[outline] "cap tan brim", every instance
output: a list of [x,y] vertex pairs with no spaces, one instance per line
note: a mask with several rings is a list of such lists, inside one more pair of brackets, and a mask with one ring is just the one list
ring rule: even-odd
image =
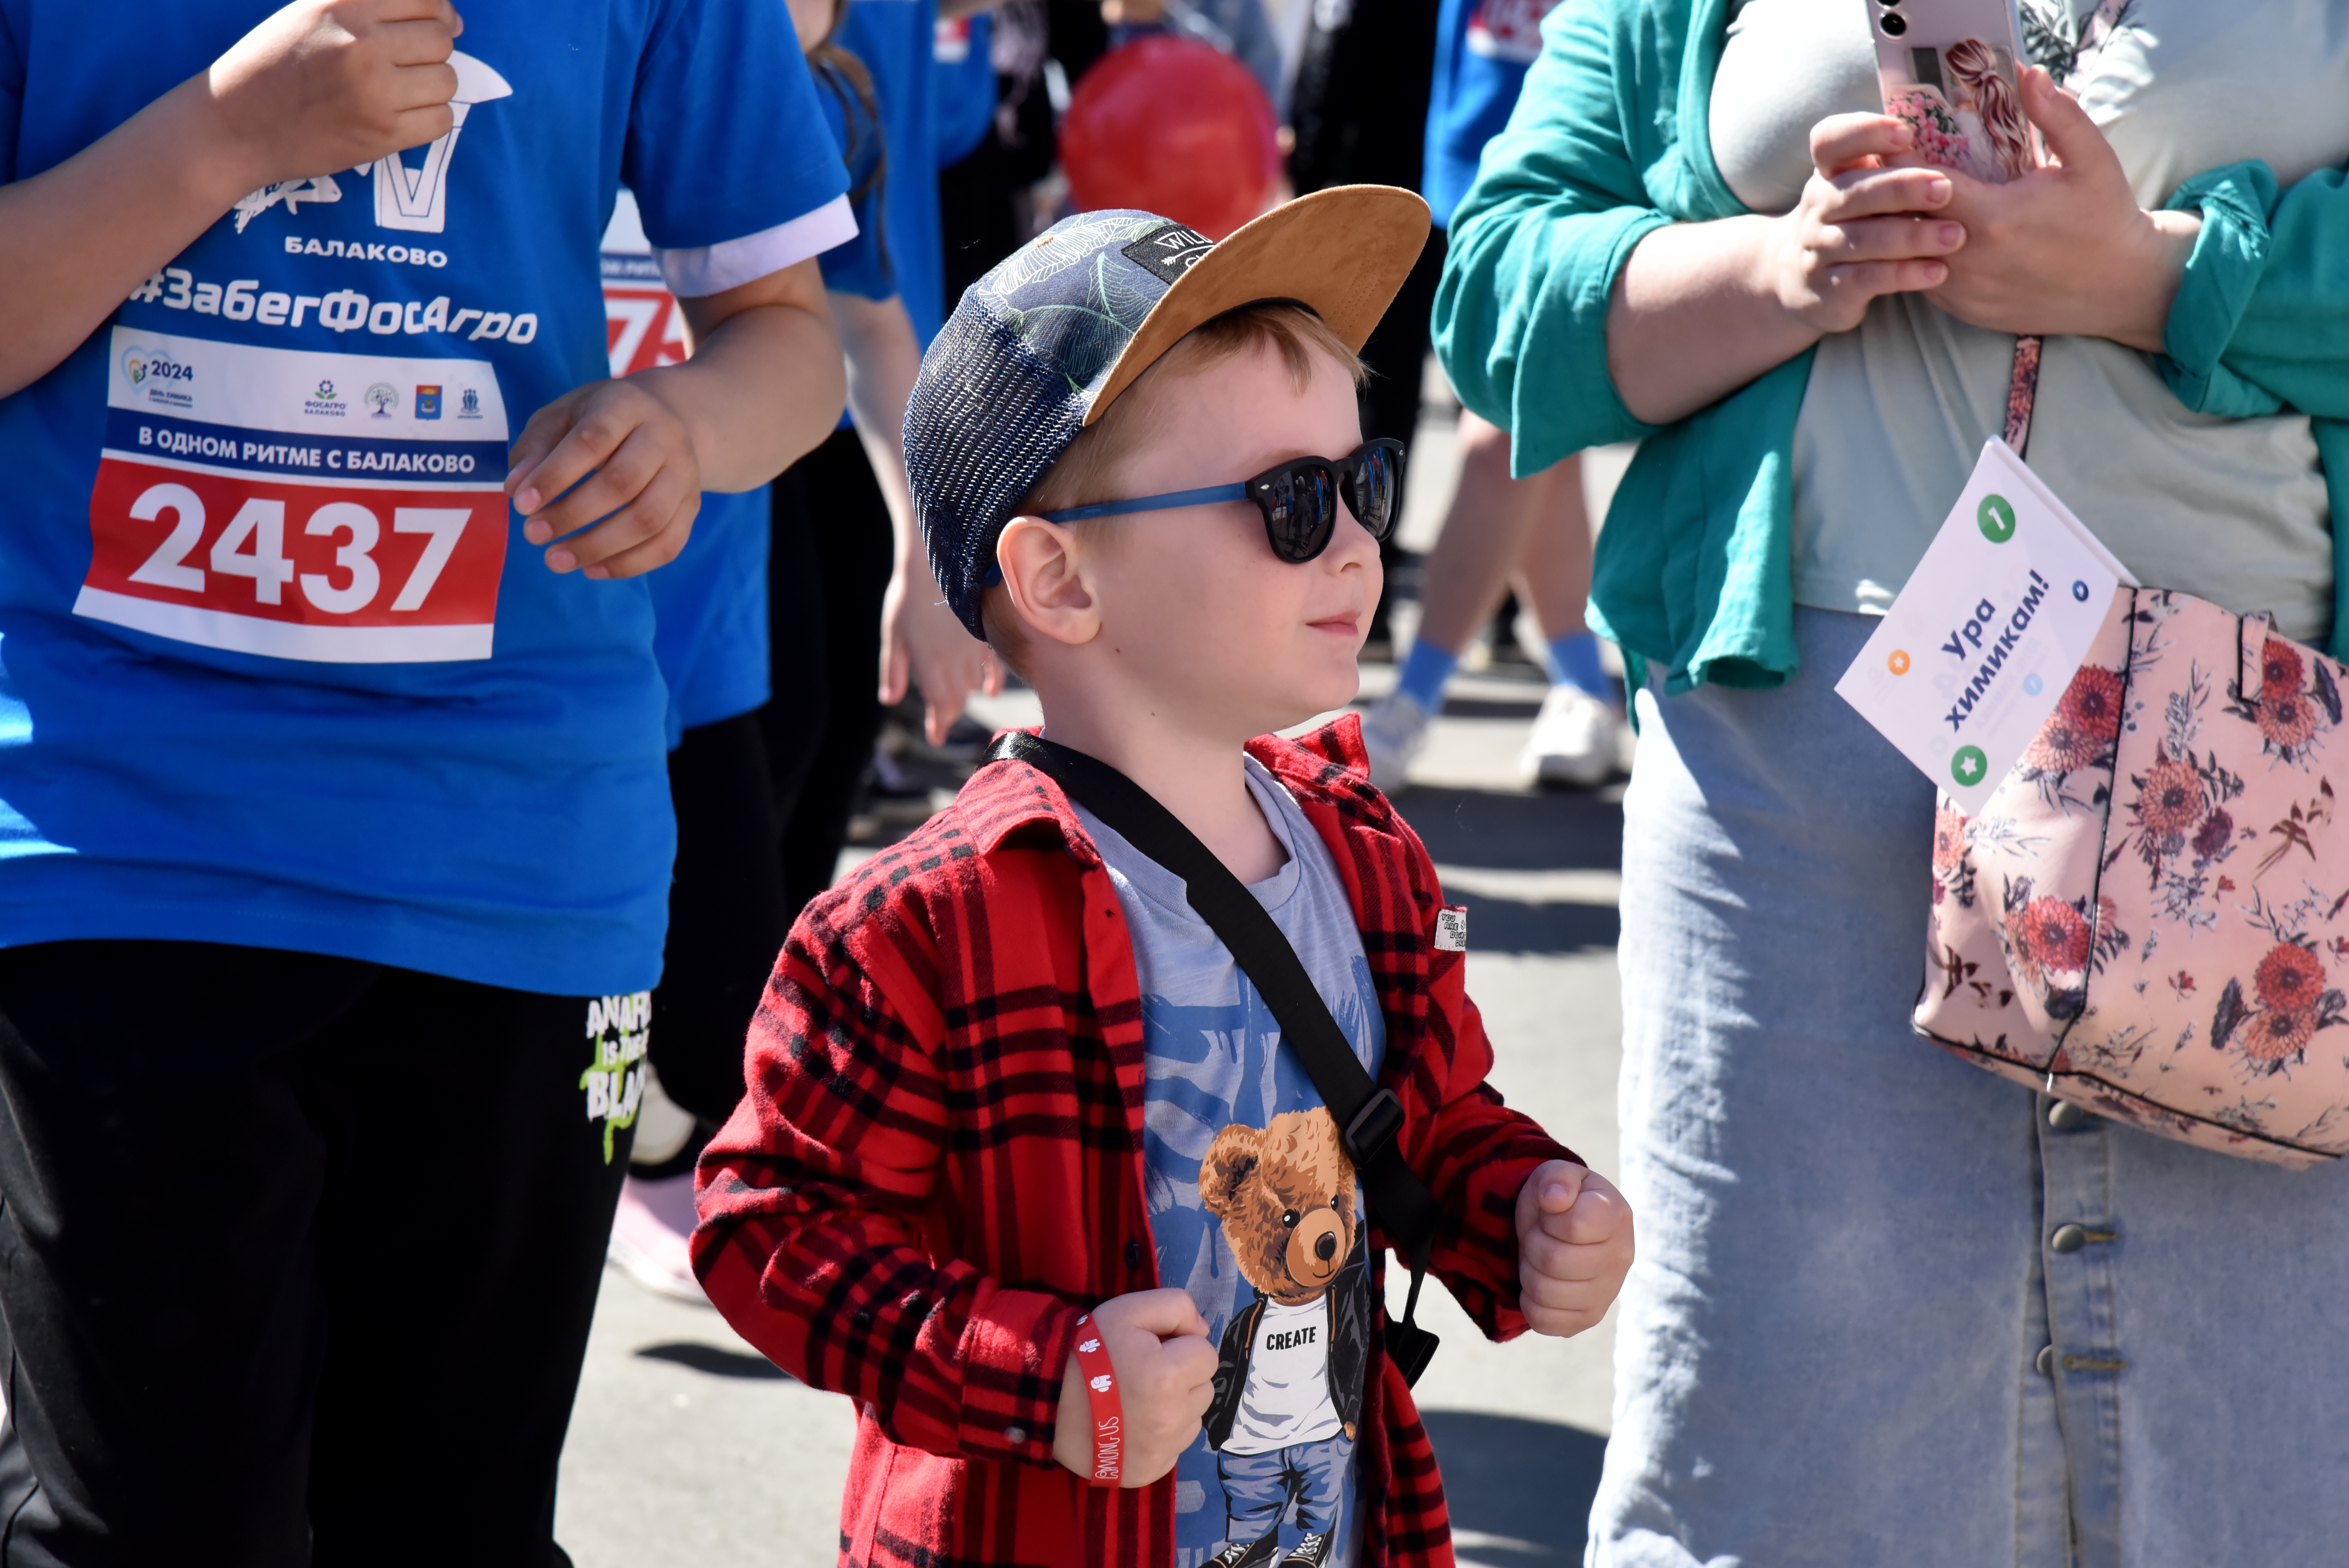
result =
[[1266,299],[1292,299],[1309,306],[1347,346],[1359,352],[1409,275],[1425,245],[1431,226],[1430,208],[1415,192],[1387,185],[1351,185],[1324,189],[1294,200],[1249,222],[1213,246],[1157,302],[1112,366],[1084,418],[1090,427],[1118,396],[1190,331],[1231,309]]

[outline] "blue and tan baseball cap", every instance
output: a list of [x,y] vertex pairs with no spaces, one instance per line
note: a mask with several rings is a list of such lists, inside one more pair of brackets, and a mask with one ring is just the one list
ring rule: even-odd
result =
[[1069,446],[1146,369],[1194,328],[1229,310],[1265,300],[1296,301],[1315,312],[1341,341],[1359,351],[1410,273],[1430,232],[1429,208],[1413,191],[1362,184],[1322,190],[1283,205],[1216,242],[1158,215],[1133,210],[1096,211],[1066,218],[1017,251],[968,289],[925,357],[906,413],[903,444],[916,511],[933,568],[952,608],[974,634],[981,634],[980,600],[1001,529]]

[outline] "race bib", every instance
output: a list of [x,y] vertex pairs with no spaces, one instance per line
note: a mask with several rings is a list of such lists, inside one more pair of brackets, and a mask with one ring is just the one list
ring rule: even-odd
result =
[[395,663],[487,659],[492,654],[498,591],[507,545],[506,417],[494,372],[485,360],[378,357],[229,344],[116,327],[111,335],[106,437],[89,506],[94,556],[74,613],[181,642],[274,657],[332,663]]
[[657,261],[649,254],[615,254],[608,245],[602,257],[603,285],[606,314],[610,373],[615,378],[649,368],[679,363],[688,356],[684,319],[676,300],[665,285]]
[[1478,0],[1468,20],[1464,42],[1468,53],[1516,64],[1529,64],[1538,58],[1541,47],[1540,26],[1547,13],[1556,5],[1557,0]]

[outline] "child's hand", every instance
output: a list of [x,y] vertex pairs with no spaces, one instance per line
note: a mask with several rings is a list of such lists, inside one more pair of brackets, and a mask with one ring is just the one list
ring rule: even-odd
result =
[[[1149,1486],[1167,1474],[1201,1429],[1202,1419],[1213,1398],[1218,1351],[1207,1341],[1207,1324],[1186,1291],[1163,1288],[1113,1297],[1096,1307],[1084,1331],[1100,1335],[1118,1383],[1123,1429],[1123,1487]],[[1090,1396],[1078,1358],[1071,1353],[1066,1369],[1053,1449],[1054,1459],[1072,1472],[1090,1478],[1094,1470]]]
[[213,63],[206,75],[212,109],[237,149],[246,181],[260,185],[364,166],[388,154],[431,141],[450,130],[457,74],[448,61],[463,23],[448,0],[296,0],[263,21]]
[[[563,539],[543,555],[549,570],[561,573],[582,568],[590,579],[628,578],[668,562],[683,549],[700,503],[701,469],[690,435],[678,415],[647,387],[648,376],[590,383],[538,409],[512,447],[506,489],[526,521],[523,536],[536,546]],[[604,521],[577,537],[564,538],[600,518]]]
[[1000,693],[1004,678],[987,644],[972,636],[953,612],[938,602],[942,593],[926,562],[917,557],[910,563],[901,558],[886,591],[883,608],[880,701],[889,707],[905,697],[909,680],[923,692],[927,738],[933,746],[942,744],[973,691],[983,690],[991,697]]
[[1578,1164],[1553,1160],[1538,1167],[1520,1188],[1516,1217],[1520,1247],[1521,1308],[1535,1332],[1568,1337],[1598,1323],[1619,1293],[1634,1255],[1633,1219],[1627,1202],[1609,1181]]

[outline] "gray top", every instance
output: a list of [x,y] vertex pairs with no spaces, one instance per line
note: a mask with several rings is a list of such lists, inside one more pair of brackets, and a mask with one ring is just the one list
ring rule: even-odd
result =
[[[2148,356],[2099,338],[2056,337],[2046,344],[2029,457],[2033,467],[2145,583],[2183,589],[2238,611],[2272,610],[2284,634],[2320,643],[2330,631],[2333,571],[2328,496],[2305,416],[2228,419],[2189,414],[2162,383]],[[1794,597],[1805,605],[1881,614],[1905,583],[2003,415],[2013,338],[1961,324],[1916,294],[1878,300],[1858,328],[1821,344],[1794,438]],[[2134,0],[2112,39],[2070,84],[2116,147],[2141,204],[2157,208],[2186,177],[2240,159],[2264,159],[2286,184],[2349,159],[2349,0]],[[1714,157],[1733,192],[1759,212],[1790,210],[1808,172],[1808,128],[1828,114],[1880,107],[1864,0],[1748,0],[1733,24],[1710,105]],[[2023,11],[2066,31],[2056,0],[2023,0]]]
[[[1079,805],[1074,811],[1105,860],[1134,949],[1145,1047],[1145,1196],[1162,1282],[1189,1292],[1236,1377],[1245,1366],[1239,1408],[1219,1452],[1204,1431],[1177,1460],[1176,1546],[1196,1562],[1230,1542],[1257,1540],[1268,1501],[1283,1498],[1288,1470],[1300,1476],[1296,1530],[1336,1536],[1330,1564],[1352,1563],[1359,1542],[1361,1485],[1343,1409],[1330,1385],[1331,1290],[1356,1291],[1368,1323],[1358,1186],[1351,1196],[1357,1224],[1350,1236],[1328,1222],[1330,1198],[1290,1196],[1266,1208],[1212,1212],[1201,1187],[1216,1145],[1261,1150],[1267,1181],[1322,1194],[1333,1183],[1292,1181],[1285,1175],[1340,1160],[1325,1102],[1294,1053],[1279,1050],[1280,1027],[1218,937],[1186,902],[1183,882]],[[1288,857],[1278,872],[1249,887],[1288,939],[1366,1068],[1375,1078],[1385,1047],[1384,1021],[1350,903],[1330,851],[1290,794],[1253,758],[1247,759],[1247,785]],[[1330,1286],[1297,1278],[1298,1252],[1284,1243],[1319,1226],[1339,1232],[1328,1262],[1341,1271]],[[1226,1333],[1260,1293],[1251,1279],[1265,1278],[1294,1301],[1268,1301],[1249,1336]],[[1288,1232],[1273,1235],[1253,1213],[1280,1214],[1284,1204],[1299,1216]]]

